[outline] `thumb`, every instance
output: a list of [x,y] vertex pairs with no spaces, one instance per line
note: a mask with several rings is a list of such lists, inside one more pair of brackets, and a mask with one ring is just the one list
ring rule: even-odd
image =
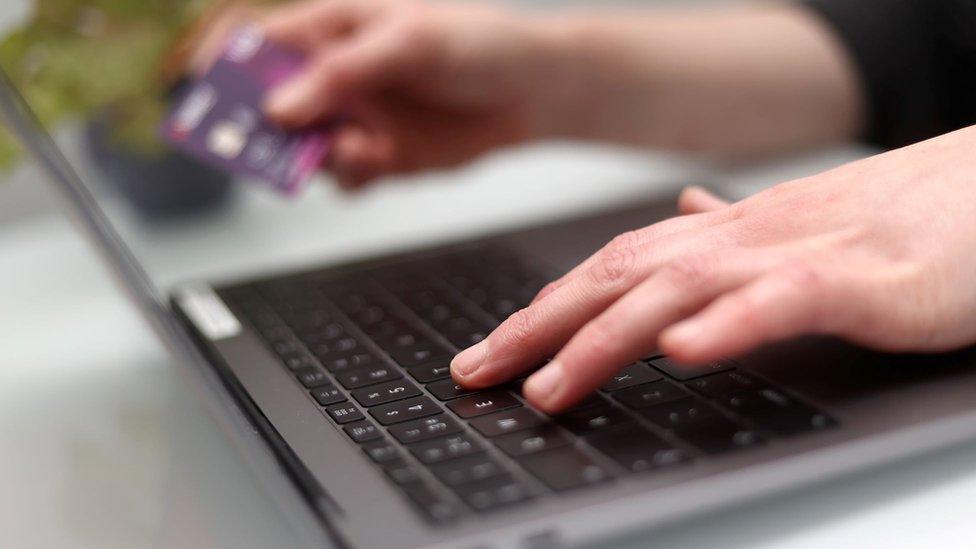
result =
[[729,206],[730,202],[720,198],[701,187],[695,186],[689,186],[683,190],[678,199],[678,207],[679,211],[682,215],[686,215],[704,213],[721,209]]

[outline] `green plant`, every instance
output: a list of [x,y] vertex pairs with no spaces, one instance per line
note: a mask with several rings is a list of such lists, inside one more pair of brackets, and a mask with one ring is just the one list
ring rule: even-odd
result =
[[[84,117],[107,110],[111,115],[115,138],[126,145],[149,151],[154,149],[156,128],[164,109],[164,97],[167,86],[173,84],[164,77],[163,61],[182,35],[209,8],[213,7],[214,0],[35,0],[34,12],[27,23],[4,37],[0,45],[0,62],[43,123],[49,127],[65,119]],[[6,130],[0,128],[0,169],[13,167],[19,155],[18,147]]]

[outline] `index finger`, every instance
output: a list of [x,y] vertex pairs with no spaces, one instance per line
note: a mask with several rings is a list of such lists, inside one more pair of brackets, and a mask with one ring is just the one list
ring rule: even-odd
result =
[[604,310],[647,276],[678,255],[694,252],[703,252],[722,244],[723,237],[707,230],[692,240],[690,235],[675,234],[640,246],[637,233],[626,233],[601,250],[591,266],[548,296],[510,316],[481,342],[457,355],[451,365],[452,376],[464,387],[476,388],[497,384],[512,378],[558,350],[570,339],[577,330]]

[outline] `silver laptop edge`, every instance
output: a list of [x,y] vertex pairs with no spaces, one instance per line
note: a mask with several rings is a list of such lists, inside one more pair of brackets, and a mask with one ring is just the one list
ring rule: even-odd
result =
[[[190,336],[166,304],[166,300],[153,284],[59,149],[34,116],[29,106],[13,85],[4,69],[0,67],[0,114],[10,130],[37,162],[61,196],[65,211],[97,252],[116,280],[181,367],[180,374],[189,380],[191,386],[206,393],[200,400],[242,453],[262,487],[286,512],[281,513],[312,544],[326,547],[334,544],[335,531],[321,529],[328,524],[320,520],[314,520],[304,494],[300,493],[264,438],[260,435]],[[326,507],[317,505],[320,511]]]

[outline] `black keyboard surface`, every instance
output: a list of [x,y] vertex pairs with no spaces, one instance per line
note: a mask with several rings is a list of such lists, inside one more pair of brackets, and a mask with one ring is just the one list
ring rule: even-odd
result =
[[728,452],[757,447],[776,437],[792,436],[832,426],[835,420],[789,393],[755,377],[730,360],[695,366],[677,365],[664,356],[650,356],[624,368],[591,397],[565,413],[551,417],[536,411],[521,399],[518,382],[473,393],[458,386],[450,379],[449,363],[457,352],[481,340],[506,317],[527,304],[552,276],[542,268],[503,249],[486,247],[344,273],[329,270],[222,289],[219,294],[257,331],[326,417],[348,436],[429,520],[447,522],[462,514],[488,511],[554,493],[607,483],[634,474],[647,474]]

